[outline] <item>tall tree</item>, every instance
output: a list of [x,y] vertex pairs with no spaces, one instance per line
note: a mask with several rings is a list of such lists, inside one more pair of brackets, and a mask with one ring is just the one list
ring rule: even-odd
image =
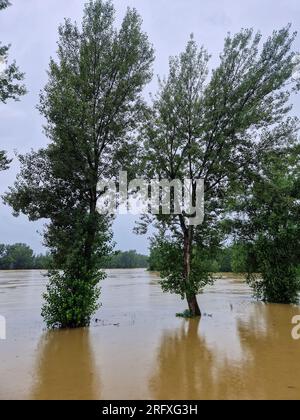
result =
[[98,214],[97,205],[103,192],[98,189],[99,181],[114,180],[119,171],[134,156],[129,153],[134,149],[136,129],[143,111],[142,90],[151,77],[151,66],[153,59],[153,50],[141,28],[141,19],[134,9],[128,9],[119,30],[114,28],[114,8],[111,1],[94,0],[86,4],[81,28],[67,20],[59,29],[58,60],[50,60],[49,81],[41,95],[40,110],[47,121],[46,132],[50,141],[49,148],[20,157],[22,169],[17,181],[6,197],[6,201],[13,207],[16,213],[24,213],[32,220],[47,218],[52,220],[45,234],[45,241],[54,256],[54,263],[63,269],[63,274],[56,272],[51,273],[43,315],[49,327],[81,327],[89,324],[91,315],[96,308],[99,291],[97,286],[104,273],[98,271],[102,258],[109,252],[110,230],[110,217]]
[[[26,92],[25,86],[19,83],[24,79],[24,74],[20,72],[14,61],[11,65],[7,65],[9,46],[1,45],[0,41],[0,103],[6,103],[8,99],[18,100],[20,96],[24,95]],[[11,161],[7,157],[6,152],[0,149],[0,171],[8,169],[8,167]],[[4,9],[10,5],[10,2],[7,0],[0,0],[0,11]]]
[[286,146],[266,154],[258,165],[259,170],[253,175],[251,181],[244,185],[243,193],[238,196],[235,205],[235,217],[233,223],[240,240],[244,245],[245,260],[248,273],[247,280],[254,291],[255,297],[267,302],[278,303],[295,303],[299,302],[300,282],[299,268],[300,264],[300,164],[299,154],[300,150],[299,142],[296,136],[292,145],[292,139],[285,139]]
[[34,258],[33,251],[28,245],[20,243],[21,244],[8,245],[4,245],[0,244],[0,269],[8,270],[9,269],[17,270],[20,269],[30,269],[34,268]]
[[[276,146],[285,135],[296,129],[296,122],[288,119],[287,115],[291,108],[288,101],[292,88],[293,59],[295,54],[290,50],[296,34],[291,34],[289,26],[272,34],[261,47],[261,35],[250,29],[242,30],[235,35],[226,37],[224,49],[220,57],[220,64],[211,74],[211,79],[207,83],[209,56],[203,48],[199,49],[192,36],[184,52],[177,57],[171,58],[169,76],[160,82],[160,89],[154,101],[149,121],[144,130],[145,142],[146,172],[148,176],[171,181],[188,179],[192,181],[193,202],[195,205],[197,180],[203,178],[205,186],[205,217],[203,225],[195,227],[190,222],[195,215],[184,214],[174,215],[159,215],[157,221],[165,240],[164,253],[166,260],[162,283],[163,289],[177,293],[186,298],[192,315],[199,316],[201,312],[196,297],[206,283],[210,282],[211,278],[203,266],[199,254],[217,246],[222,237],[219,223],[226,207],[225,203],[231,196],[245,171],[255,171],[255,163],[261,152]],[[272,136],[267,134],[272,131],[277,133]]]

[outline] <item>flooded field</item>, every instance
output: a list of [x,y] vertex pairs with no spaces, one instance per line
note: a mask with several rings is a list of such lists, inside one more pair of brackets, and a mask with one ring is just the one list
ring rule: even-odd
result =
[[102,307],[96,315],[89,329],[47,332],[40,317],[41,299],[46,280],[38,271],[0,272],[0,314],[7,319],[7,340],[0,340],[0,399],[265,399],[300,399],[300,342],[291,338],[292,317],[300,314],[300,307],[278,305],[266,305],[252,301],[249,289],[238,277],[224,276],[216,282],[215,286],[207,288],[199,298],[203,314],[202,319],[188,321],[174,317],[175,313],[183,310],[187,307],[178,297],[162,293],[158,284],[158,277],[143,270],[111,270],[102,285]]

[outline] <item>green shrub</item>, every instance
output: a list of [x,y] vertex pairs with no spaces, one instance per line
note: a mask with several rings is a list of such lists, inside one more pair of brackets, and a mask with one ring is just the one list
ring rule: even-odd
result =
[[98,309],[100,305],[98,301],[100,294],[99,282],[105,276],[101,271],[86,273],[86,276],[82,273],[77,276],[73,274],[70,270],[65,270],[64,272],[52,271],[48,273],[49,281],[47,288],[47,292],[43,295],[45,302],[42,309],[42,315],[46,323],[48,328],[77,328],[89,326],[92,314]]
[[178,313],[177,312],[176,317],[188,319],[194,318],[193,314],[189,311],[191,310],[185,310],[185,311],[181,313]]

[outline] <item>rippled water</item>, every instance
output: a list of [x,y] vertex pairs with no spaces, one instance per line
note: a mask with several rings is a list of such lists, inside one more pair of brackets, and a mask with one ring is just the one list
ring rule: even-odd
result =
[[183,310],[187,306],[177,296],[162,294],[155,275],[142,270],[109,270],[107,279],[103,283],[101,300],[103,305],[95,317],[101,322],[93,322],[89,329],[49,332],[45,331],[40,315],[41,295],[45,288],[46,279],[37,271],[0,272],[0,314],[7,318],[7,339],[0,342],[0,399],[245,399],[300,399],[300,342],[291,338],[292,317],[300,314],[300,307],[277,305],[266,305],[252,301],[249,289],[239,278],[224,277],[216,282],[215,286],[207,288],[199,299],[204,316],[199,320],[186,321],[175,317],[175,313]]

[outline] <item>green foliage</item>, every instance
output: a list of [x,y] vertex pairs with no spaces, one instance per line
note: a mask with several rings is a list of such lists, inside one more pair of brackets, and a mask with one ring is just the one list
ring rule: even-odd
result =
[[154,272],[159,272],[161,268],[160,263],[160,251],[158,246],[152,242],[152,244],[150,248],[150,255],[148,260],[149,266],[148,265],[148,270]]
[[[232,248],[232,256],[231,263],[232,271],[236,273],[243,273],[247,272],[248,254],[249,250],[248,250],[246,245],[237,243]],[[254,271],[258,272],[258,268],[257,265],[253,267]]]
[[118,251],[109,256],[109,258],[104,263],[104,268],[112,269],[116,269],[147,268],[148,266],[148,257],[144,255],[138,254],[136,251],[132,250],[123,252],[122,251]]
[[[0,43],[0,65],[5,65],[4,70],[0,69],[0,103],[6,103],[8,99],[18,100],[20,96],[24,95],[26,92],[25,86],[19,83],[24,79],[24,74],[20,72],[14,61],[11,65],[7,65],[9,46],[5,46]],[[7,157],[5,151],[0,150],[0,171],[7,170],[11,161]],[[0,11],[11,5],[10,2],[7,0],[0,0]]]
[[48,270],[52,268],[53,266],[53,258],[50,253],[46,253],[45,255],[43,254],[39,254],[34,257],[34,264],[32,268],[35,269],[44,270]]
[[[14,62],[9,65],[7,65],[4,71],[0,73],[0,102],[5,103],[10,99],[18,101],[20,96],[24,95],[27,92],[23,84],[20,84],[24,78],[24,73],[21,73],[15,62]],[[4,46],[0,44],[0,59],[2,63],[6,63],[8,55],[9,50],[9,46]]]
[[[26,92],[25,86],[19,83],[24,79],[24,74],[20,72],[15,62],[14,62],[9,65],[7,63],[8,58],[9,46],[1,45],[0,41],[0,64],[5,64],[4,70],[0,74],[0,102],[6,103],[8,99],[18,100],[20,96],[24,95]],[[10,2],[6,0],[0,0],[0,11],[10,6]]]
[[98,301],[100,294],[100,289],[98,285],[100,281],[104,277],[104,273],[86,272],[78,271],[78,273],[74,273],[74,266],[71,270],[65,269],[63,273],[56,271],[51,271],[48,273],[49,281],[47,288],[47,293],[44,294],[45,303],[42,309],[42,315],[46,322],[48,328],[75,328],[89,326],[91,316],[99,307]]
[[189,311],[191,310],[186,310],[182,313],[177,313],[176,316],[177,317],[179,318],[190,319],[194,318],[193,314]]
[[299,302],[300,282],[298,267],[291,262],[291,255],[288,250],[284,249],[282,244],[276,241],[272,243],[264,238],[259,238],[255,244],[255,253],[256,257],[259,262],[259,268],[260,274],[256,274],[251,272],[248,274],[247,281],[254,291],[254,296],[266,302],[288,304],[296,304]]
[[6,152],[4,151],[0,151],[0,171],[3,171],[8,169],[11,162],[11,160],[7,158]]
[[[212,284],[213,279],[209,269],[210,262],[208,258],[203,258],[204,253],[200,253],[194,250],[191,260],[191,269],[189,278],[189,282],[186,282],[182,265],[183,255],[183,250],[180,243],[164,238],[158,238],[153,246],[154,251],[157,258],[155,262],[155,271],[160,272],[160,283],[163,291],[178,294],[184,299],[187,296],[201,293],[205,285]],[[152,256],[152,264],[154,264],[153,259],[153,253]]]
[[218,267],[217,271],[220,272],[232,272],[232,250],[231,246],[226,248],[222,249],[218,252],[217,259],[212,266],[212,270],[213,269]]
[[[248,278],[249,284],[253,287],[255,296],[267,302],[280,303],[294,303],[298,301],[298,294],[300,290],[300,279],[298,270],[300,259],[300,176],[299,153],[300,147],[296,137],[294,137],[294,146],[291,139],[285,139],[286,146],[265,155],[261,162],[260,169],[251,182],[246,184],[249,188],[238,199],[239,217],[235,224],[238,233],[244,240],[245,244]],[[256,275],[257,271],[261,275]]]

